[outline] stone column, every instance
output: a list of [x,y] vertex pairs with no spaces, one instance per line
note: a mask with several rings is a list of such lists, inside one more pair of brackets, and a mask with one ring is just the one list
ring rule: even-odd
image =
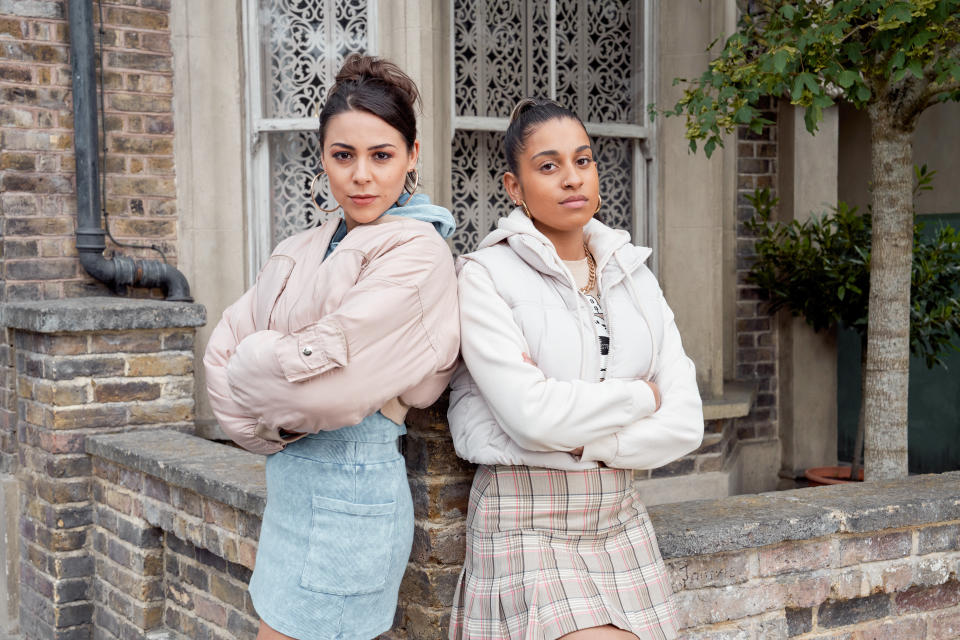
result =
[[83,446],[88,435],[122,431],[168,428],[192,432],[194,413],[194,332],[205,323],[205,311],[201,305],[115,298],[86,298],[5,305],[4,320],[12,335],[16,375],[18,421],[17,425],[20,553],[20,627],[25,640],[40,639],[74,640],[92,638],[94,601],[110,594],[91,589],[95,570],[87,539],[93,518],[90,459]]
[[[780,412],[780,434],[782,445],[781,475],[792,478],[802,474],[804,469],[816,466],[834,465],[837,461],[837,362],[835,333],[816,333],[801,319],[782,313],[779,317],[780,374],[779,378]],[[802,220],[821,214],[837,203],[838,149],[838,112],[836,108],[827,109],[816,136],[806,131],[801,108],[784,103],[779,112],[780,150],[780,202],[778,215],[781,221]]]
[[[659,267],[659,279],[667,300],[674,312],[686,352],[696,364],[699,388],[703,397],[721,397],[724,392],[724,333],[724,277],[723,268],[724,219],[731,216],[728,181],[733,171],[731,153],[720,149],[709,160],[703,152],[690,153],[684,134],[685,119],[660,117],[656,122],[658,178],[657,226],[660,244],[649,265]],[[657,32],[656,104],[660,110],[671,108],[682,95],[683,86],[672,84],[675,77],[698,77],[711,59],[706,46],[725,31],[728,21],[728,2],[714,3],[710,7],[692,0],[679,0],[660,4]]]
[[19,598],[18,593],[19,571],[19,552],[17,548],[17,524],[19,511],[17,483],[15,473],[17,466],[16,418],[16,380],[10,334],[7,328],[3,326],[3,340],[0,344],[0,363],[2,374],[0,378],[0,451],[0,518],[4,524],[0,530],[0,637],[13,636],[19,632],[18,621]]

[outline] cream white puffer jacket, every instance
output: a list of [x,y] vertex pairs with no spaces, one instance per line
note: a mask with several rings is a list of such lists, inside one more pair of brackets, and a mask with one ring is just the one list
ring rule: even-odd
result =
[[[482,241],[479,250],[458,260],[462,364],[452,378],[448,420],[458,455],[480,464],[521,464],[571,470],[596,466],[599,461],[611,467],[645,469],[664,465],[699,447],[705,429],[693,362],[685,355],[673,315],[652,272],[644,264],[652,250],[632,245],[628,232],[614,230],[593,219],[584,229],[586,241],[597,262],[598,286],[610,337],[606,381],[599,382],[600,362],[598,341],[590,308],[551,243],[517,208]],[[652,380],[661,390],[661,407],[656,411],[653,393],[643,380]],[[585,449],[579,459],[568,452],[581,446]],[[529,354],[536,365],[524,361],[523,354]]]

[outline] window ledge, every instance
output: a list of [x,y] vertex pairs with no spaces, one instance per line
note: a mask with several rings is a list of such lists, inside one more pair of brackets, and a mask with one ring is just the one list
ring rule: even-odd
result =
[[703,403],[704,420],[717,420],[743,417],[748,415],[755,401],[757,389],[755,383],[735,381],[725,381],[723,395],[718,397],[704,398]]

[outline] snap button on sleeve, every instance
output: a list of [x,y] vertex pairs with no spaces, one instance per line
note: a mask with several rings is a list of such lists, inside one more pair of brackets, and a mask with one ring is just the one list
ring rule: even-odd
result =
[[313,351],[311,346],[305,346],[302,350],[302,352],[304,356],[308,356],[312,355]]

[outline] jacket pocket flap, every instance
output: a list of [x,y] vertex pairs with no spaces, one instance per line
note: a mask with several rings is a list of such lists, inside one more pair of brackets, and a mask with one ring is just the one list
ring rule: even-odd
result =
[[323,496],[315,495],[313,498],[313,508],[359,516],[379,516],[390,515],[394,513],[396,509],[396,502],[383,503],[379,504],[361,504],[334,499]]

